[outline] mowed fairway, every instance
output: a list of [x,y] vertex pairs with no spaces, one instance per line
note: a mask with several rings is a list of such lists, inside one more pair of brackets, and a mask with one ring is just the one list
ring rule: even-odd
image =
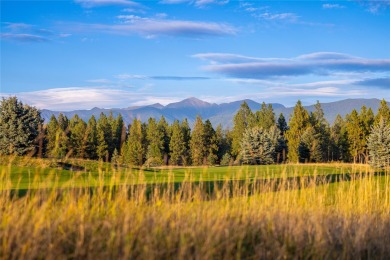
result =
[[109,164],[95,164],[92,170],[87,167],[78,167],[77,170],[66,170],[59,168],[53,168],[34,165],[30,166],[0,165],[0,172],[1,178],[0,189],[5,190],[9,189],[16,190],[21,189],[21,190],[45,188],[91,187],[128,184],[126,185],[149,184],[173,183],[190,182],[205,182],[239,180],[250,180],[299,177],[312,176],[339,176],[355,174],[366,172],[370,169],[368,165],[338,164],[321,164],[279,165],[239,166],[209,167],[193,167],[173,168],[169,167],[153,168],[146,169],[115,167]]
[[[108,164],[92,165],[81,167],[80,161],[76,171],[48,167],[43,164],[31,163],[18,166],[12,164],[1,166],[0,213],[0,259],[39,259],[50,258],[107,259],[287,259],[295,258],[324,259],[363,259],[367,258],[386,259],[390,254],[390,182],[389,171],[376,171],[365,165],[331,164],[251,166],[185,168],[149,169],[116,168]],[[204,187],[212,184],[214,188],[210,190]]]

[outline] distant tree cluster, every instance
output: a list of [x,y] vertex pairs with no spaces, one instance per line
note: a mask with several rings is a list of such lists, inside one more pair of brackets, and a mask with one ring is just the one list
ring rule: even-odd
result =
[[187,166],[192,165],[269,164],[288,162],[321,162],[338,161],[360,163],[369,163],[376,167],[390,166],[390,110],[386,101],[382,100],[377,114],[363,106],[359,112],[354,110],[344,118],[338,115],[332,126],[325,118],[319,101],[315,106],[315,110],[310,113],[298,101],[292,113],[288,125],[282,113],[276,119],[272,106],[263,103],[258,111],[253,112],[244,101],[234,117],[232,130],[224,129],[219,124],[215,129],[209,120],[203,121],[199,115],[191,128],[186,118],[180,123],[177,119],[170,125],[163,116],[158,121],[152,117],[145,123],[135,118],[130,125],[126,126],[121,115],[111,113],[107,116],[102,112],[97,120],[93,115],[86,123],[76,114],[70,119],[61,113],[57,118],[53,115],[45,126],[39,111],[35,108],[24,104],[15,97],[1,100],[0,109],[0,154],[33,155],[60,159],[67,158],[81,158],[95,160],[110,161],[118,165],[142,166],[179,165]]

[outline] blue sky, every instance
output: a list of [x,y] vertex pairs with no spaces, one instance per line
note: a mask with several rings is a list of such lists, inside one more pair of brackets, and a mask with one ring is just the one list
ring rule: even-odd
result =
[[24,1],[7,1],[1,0],[1,75],[0,96],[15,95],[25,102],[38,107],[57,110],[90,109],[94,107],[119,108],[157,103],[166,104],[190,97],[196,97],[209,102],[222,103],[248,98],[256,101],[275,102],[291,107],[299,98],[305,104],[311,104],[317,101],[326,102],[350,98],[384,98],[390,101],[390,1],[260,1],[192,0],[133,1],[127,0]]

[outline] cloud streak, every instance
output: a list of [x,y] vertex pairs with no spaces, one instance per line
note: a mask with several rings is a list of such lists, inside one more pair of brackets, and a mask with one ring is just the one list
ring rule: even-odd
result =
[[60,111],[66,111],[78,109],[90,109],[94,107],[104,108],[125,107],[140,105],[149,105],[155,103],[167,104],[181,100],[171,95],[170,97],[151,95],[150,94],[127,90],[95,87],[70,87],[68,88],[58,88],[35,91],[15,93],[10,94],[4,93],[0,93],[0,97],[16,96],[24,102],[37,107],[40,109],[48,109]]
[[229,25],[222,23],[208,22],[204,22],[181,20],[157,19],[155,18],[145,18],[132,15],[121,15],[116,18],[121,20],[122,24],[93,24],[77,23],[65,24],[67,30],[72,30],[78,32],[84,32],[101,33],[114,34],[126,36],[137,34],[149,38],[153,38],[159,36],[176,36],[194,38],[213,36],[221,36],[236,35],[237,29]]
[[331,4],[327,3],[329,4],[323,4],[322,7],[324,9],[342,9],[346,7],[339,4]]
[[228,3],[230,1],[228,0],[163,0],[159,2],[162,4],[190,4],[200,8],[203,7],[210,5],[224,5]]
[[81,5],[82,7],[86,8],[90,8],[104,6],[109,6],[111,5],[122,6],[138,7],[142,6],[138,3],[133,1],[127,0],[75,0],[74,2]]
[[42,36],[30,34],[20,33],[2,33],[1,36],[2,39],[14,41],[18,42],[29,43],[50,42],[50,39]]
[[5,26],[2,28],[5,32],[0,35],[2,39],[7,40],[18,42],[29,43],[39,43],[52,41],[56,38],[66,38],[72,35],[71,34],[65,33],[61,33],[57,34],[50,30],[41,28],[37,28],[37,26],[31,24],[21,23],[16,23],[4,22]]
[[148,76],[142,75],[124,74],[114,76],[118,79],[125,80],[130,79],[141,80],[145,80],[149,79],[154,80],[162,80],[181,81],[185,81],[190,80],[188,81],[199,80],[207,80],[212,78],[207,77],[187,76]]
[[210,65],[203,67],[204,70],[221,74],[229,77],[262,79],[267,78],[289,76],[318,75],[330,75],[336,72],[352,72],[356,73],[367,72],[390,72],[390,59],[371,59],[356,57],[341,53],[321,52],[303,55],[293,58],[287,59],[273,58],[269,59],[241,56],[240,55],[215,53],[197,54],[193,57],[209,61]]

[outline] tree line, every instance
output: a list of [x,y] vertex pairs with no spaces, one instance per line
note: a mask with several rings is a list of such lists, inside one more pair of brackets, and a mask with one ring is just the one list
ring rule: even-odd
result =
[[76,114],[70,119],[61,113],[57,118],[53,115],[45,125],[38,109],[22,103],[15,96],[0,101],[0,154],[8,155],[12,154],[54,158],[78,158],[109,161],[119,165],[141,166],[178,165],[188,166],[193,165],[269,164],[291,162],[324,162],[335,161],[361,163],[369,162],[378,167],[382,167],[390,164],[390,110],[386,101],[382,100],[376,115],[371,108],[362,107],[360,111],[353,110],[343,118],[339,114],[331,126],[326,118],[319,102],[315,105],[315,110],[309,113],[298,100],[288,123],[282,113],[276,118],[271,104],[263,103],[258,111],[252,111],[244,101],[233,118],[233,129],[224,129],[219,124],[215,129],[210,121],[197,117],[191,129],[187,119],[169,124],[163,116],[159,119],[151,118],[145,123],[135,118],[128,127],[120,114],[116,115],[101,113],[97,119],[92,115],[86,123]]

